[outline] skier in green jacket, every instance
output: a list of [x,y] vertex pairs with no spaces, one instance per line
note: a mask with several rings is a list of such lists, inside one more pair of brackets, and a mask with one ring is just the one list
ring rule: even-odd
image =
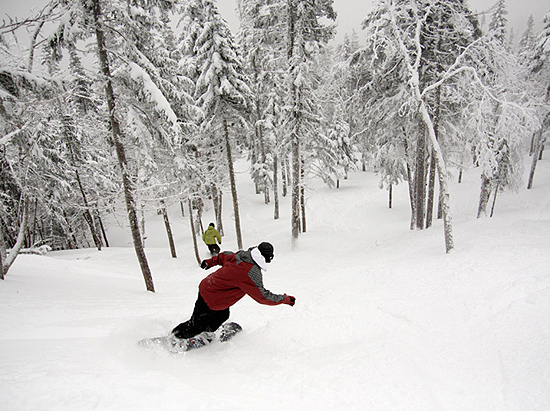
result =
[[221,244],[222,240],[220,233],[215,229],[214,223],[210,223],[208,228],[204,233],[202,237],[203,240],[208,247],[210,252],[212,256],[218,255],[220,251],[220,248],[217,243]]

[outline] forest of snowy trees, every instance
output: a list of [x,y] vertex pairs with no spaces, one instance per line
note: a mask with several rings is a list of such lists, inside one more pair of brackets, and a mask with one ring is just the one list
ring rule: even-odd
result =
[[[291,196],[291,217],[289,234],[295,243],[307,227],[305,200],[308,178],[317,177],[336,189],[351,169],[372,169],[379,174],[381,187],[388,189],[390,208],[393,184],[408,183],[411,209],[410,229],[428,229],[435,218],[443,218],[446,252],[454,249],[448,179],[460,179],[462,170],[476,168],[480,177],[478,217],[490,216],[499,192],[536,184],[535,173],[550,127],[550,13],[543,18],[541,32],[535,33],[533,17],[516,45],[508,38],[505,0],[498,0],[483,24],[462,0],[376,0],[362,27],[366,40],[360,43],[356,35],[347,35],[341,44],[334,44],[336,14],[331,0],[238,0],[240,31],[233,34],[212,0],[52,0],[39,13],[24,20],[4,20],[0,28],[0,272],[3,279],[20,250],[61,249],[108,246],[105,218],[123,203],[147,290],[155,291],[143,244],[145,210],[157,210],[164,218],[172,254],[176,258],[167,209],[177,203],[189,220],[195,241],[201,230],[201,214],[206,202],[211,204],[220,233],[235,229],[239,249],[243,247],[234,161],[247,159],[256,191],[273,209],[273,219],[279,219],[279,196]],[[231,192],[234,228],[223,224],[222,192]],[[525,182],[522,168],[524,150],[530,151],[532,165]]]

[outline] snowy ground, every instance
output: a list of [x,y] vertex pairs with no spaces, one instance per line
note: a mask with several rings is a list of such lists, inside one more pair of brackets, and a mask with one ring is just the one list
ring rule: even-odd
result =
[[[475,219],[479,182],[474,170],[462,185],[452,184],[455,251],[445,255],[441,221],[428,231],[410,231],[406,185],[396,188],[394,209],[387,209],[387,191],[378,189],[378,178],[371,173],[355,173],[336,191],[315,183],[308,194],[308,230],[295,250],[291,249],[288,199],[283,200],[281,221],[272,221],[272,206],[264,206],[262,197],[253,194],[246,169],[238,176],[245,247],[267,240],[274,244],[276,257],[263,279],[268,290],[297,296],[296,306],[263,307],[246,297],[233,307],[231,318],[245,329],[230,342],[179,355],[137,348],[137,339],[164,334],[190,314],[204,271],[196,266],[187,221],[174,206],[170,215],[177,241],[178,259],[171,259],[160,216],[151,215],[147,228],[147,251],[157,292],[147,294],[127,233],[113,226],[109,234],[113,247],[99,252],[93,249],[51,253],[45,257],[21,255],[0,287],[0,409],[4,411],[41,410],[248,410],[491,411],[547,411],[550,407],[550,160],[540,162],[533,190],[500,196],[494,218]],[[224,249],[236,249],[230,208],[226,209]],[[230,206],[229,194],[225,195],[225,205]],[[210,210],[203,223],[211,222]]]

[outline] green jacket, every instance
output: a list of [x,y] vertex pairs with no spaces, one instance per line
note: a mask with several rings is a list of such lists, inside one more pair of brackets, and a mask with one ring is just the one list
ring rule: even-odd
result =
[[207,230],[204,233],[202,237],[203,241],[208,245],[212,244],[216,244],[216,239],[219,244],[221,244],[222,240],[220,233],[213,227],[209,226]]

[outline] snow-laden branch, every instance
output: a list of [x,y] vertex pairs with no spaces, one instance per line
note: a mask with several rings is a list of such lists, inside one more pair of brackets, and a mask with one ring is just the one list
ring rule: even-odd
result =
[[128,64],[130,76],[136,81],[141,80],[144,90],[149,97],[151,102],[155,105],[158,110],[164,114],[172,125],[172,129],[178,134],[182,132],[179,126],[177,114],[174,112],[170,104],[162,92],[153,81],[148,73],[144,69],[134,62],[129,62]]
[[12,138],[18,134],[26,130],[28,125],[28,123],[19,128],[9,133],[0,138],[0,145],[4,145],[9,143]]

